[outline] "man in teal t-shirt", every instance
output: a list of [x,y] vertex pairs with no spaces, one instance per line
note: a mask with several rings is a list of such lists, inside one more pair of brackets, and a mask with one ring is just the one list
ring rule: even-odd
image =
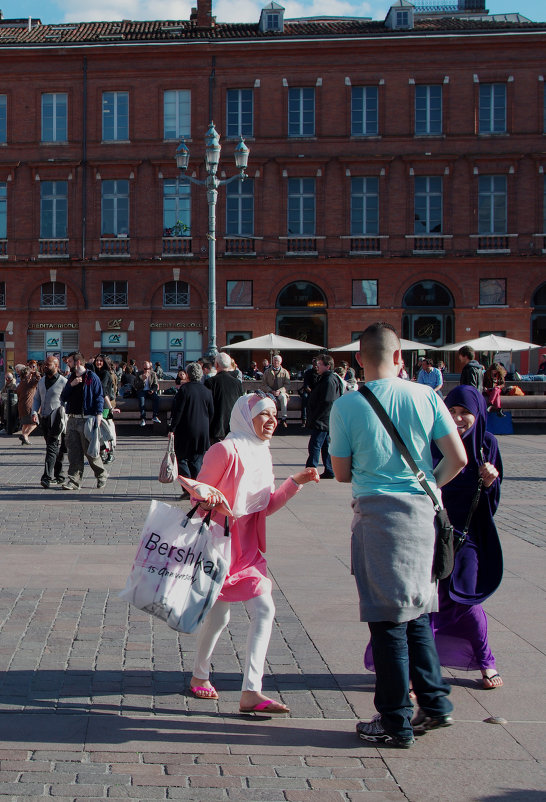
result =
[[[331,455],[333,468],[337,481],[352,483],[354,516],[352,524],[351,561],[359,595],[361,620],[369,623],[376,676],[375,706],[379,713],[369,722],[359,722],[357,732],[363,740],[405,748],[413,743],[413,733],[451,724],[449,688],[443,681],[429,623],[429,613],[437,608],[436,585],[431,576],[435,535],[433,504],[404,460],[373,409],[360,393],[350,393],[335,401],[330,417]],[[381,403],[434,490],[451,480],[466,465],[466,453],[451,417],[443,402],[431,388],[397,378],[402,360],[400,342],[394,329],[386,323],[375,323],[362,334],[359,359],[367,378],[367,386]],[[433,439],[445,457],[433,471],[430,448]],[[412,721],[413,710],[409,696],[410,676],[420,709]]]

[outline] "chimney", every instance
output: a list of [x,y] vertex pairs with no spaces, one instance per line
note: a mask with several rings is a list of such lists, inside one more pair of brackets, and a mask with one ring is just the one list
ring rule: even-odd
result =
[[192,9],[192,13],[190,19],[196,20],[197,27],[202,28],[209,28],[215,26],[215,19],[212,15],[212,0],[197,0],[197,10],[195,15],[195,9]]

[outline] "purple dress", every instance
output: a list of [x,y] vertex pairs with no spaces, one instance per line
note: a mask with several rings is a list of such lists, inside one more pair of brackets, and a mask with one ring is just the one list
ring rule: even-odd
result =
[[[499,472],[499,476],[489,488],[483,488],[477,508],[472,516],[467,539],[457,554],[453,574],[439,583],[439,611],[431,616],[434,635],[441,664],[447,667],[468,670],[495,668],[495,660],[488,643],[486,614],[481,605],[500,586],[503,570],[502,550],[493,517],[499,503],[502,474],[502,463],[496,438],[486,431],[487,412],[485,399],[473,386],[460,385],[450,392],[445,400],[447,407],[463,406],[475,416],[475,423],[462,437],[469,462],[461,473],[442,489],[442,497],[450,518],[456,530],[463,530],[478,483],[480,465],[489,461]],[[434,446],[433,455],[437,463],[441,456]]]

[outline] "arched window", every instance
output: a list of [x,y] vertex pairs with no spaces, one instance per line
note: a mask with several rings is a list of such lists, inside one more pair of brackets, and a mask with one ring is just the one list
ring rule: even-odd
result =
[[299,281],[287,285],[279,294],[276,304],[277,308],[289,307],[304,308],[319,308],[327,306],[326,297],[320,288],[310,282]]
[[453,298],[450,291],[442,285],[431,280],[427,280],[416,283],[408,289],[404,296],[402,303],[406,310],[402,320],[402,336],[406,339],[417,341],[429,345],[440,346],[454,341],[453,336],[454,331],[452,310],[454,305]]
[[531,304],[532,307],[546,308],[546,282],[537,288],[532,297]]
[[178,281],[172,281],[164,284],[163,291],[163,307],[170,307],[174,306],[178,307],[188,307],[190,304],[190,291],[188,282]]
[[58,307],[66,307],[66,284],[59,282],[48,282],[41,285],[41,308]]
[[532,296],[531,303],[532,312],[531,317],[531,342],[538,344],[546,344],[546,283],[542,283],[535,291]]
[[403,306],[408,307],[451,307],[454,305],[451,293],[442,285],[433,281],[423,281],[414,285],[405,293],[403,301]]

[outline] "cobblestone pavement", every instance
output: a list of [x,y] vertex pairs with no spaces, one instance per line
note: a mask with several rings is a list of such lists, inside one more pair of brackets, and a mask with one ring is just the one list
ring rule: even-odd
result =
[[[98,492],[88,467],[82,488],[77,494],[39,486],[44,448],[36,436],[28,449],[17,438],[0,438],[0,543],[3,544],[2,588],[0,591],[0,797],[14,800],[54,797],[57,800],[136,799],[247,800],[247,802],[371,802],[410,799],[421,802],[429,797],[422,790],[414,790],[402,760],[389,760],[383,753],[354,738],[354,725],[361,712],[357,709],[364,695],[369,707],[374,678],[361,672],[361,657],[345,658],[352,636],[346,636],[338,651],[335,639],[344,633],[314,623],[314,605],[291,594],[291,564],[272,554],[276,616],[263,689],[291,706],[290,720],[272,721],[238,715],[242,663],[244,661],[247,615],[243,605],[233,605],[230,627],[215,649],[214,682],[221,691],[220,701],[198,701],[186,695],[195,649],[195,637],[178,635],[156,620],[118,600],[117,592],[122,587],[151,497],[177,504],[172,487],[158,484],[156,478],[166,439],[146,436],[121,437],[107,486]],[[546,437],[516,436],[502,438],[505,483],[498,519],[502,533],[542,548],[546,542],[544,494],[540,492],[546,450]],[[347,530],[349,521],[348,488],[324,481],[320,492],[302,502],[299,495],[280,516],[284,552],[297,536],[315,532],[321,521],[342,515]],[[503,770],[517,790],[534,796],[514,796],[509,799],[537,801],[546,785],[534,772],[525,771],[526,781],[515,780],[508,767],[522,758],[503,728],[489,728],[481,738],[488,750],[493,730],[502,731],[503,769],[497,769],[495,782],[502,782]],[[277,436],[273,444],[275,474],[280,481],[304,463],[306,436]],[[417,758],[439,760],[448,742],[444,732],[422,739],[414,749]],[[339,537],[344,547],[335,551],[335,570],[345,577],[347,560],[345,533]],[[449,800],[501,799],[449,791]],[[324,559],[318,553],[310,569],[320,575]],[[84,566],[72,574],[73,554],[79,555]],[[422,742],[438,744],[442,750],[429,752]],[[115,562],[116,572],[103,576]]]

